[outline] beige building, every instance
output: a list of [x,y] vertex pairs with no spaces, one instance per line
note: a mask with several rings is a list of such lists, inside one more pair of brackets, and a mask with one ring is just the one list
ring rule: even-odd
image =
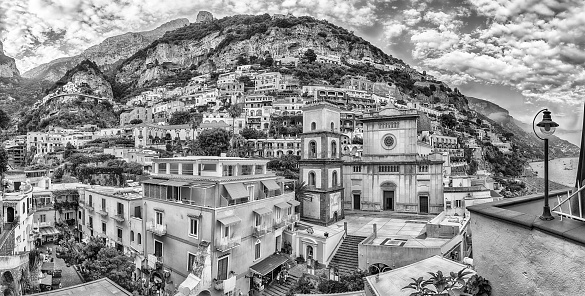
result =
[[419,155],[417,126],[419,116],[416,110],[404,109],[397,109],[392,107],[366,114],[361,119],[364,125],[364,141],[362,157],[347,157],[344,163],[345,203],[346,208],[366,210],[407,212],[416,213],[440,213],[443,209],[442,157],[438,154]]

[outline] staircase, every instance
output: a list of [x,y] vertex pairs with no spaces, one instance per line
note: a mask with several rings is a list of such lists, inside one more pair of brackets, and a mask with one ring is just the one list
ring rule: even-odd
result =
[[281,285],[276,281],[275,281],[270,285],[262,291],[262,296],[283,296],[287,294],[290,289],[294,286],[299,279],[298,277],[293,275],[289,273],[287,281]]
[[334,256],[329,265],[337,267],[340,275],[350,273],[354,271],[358,268],[358,244],[363,241],[367,237],[347,235]]

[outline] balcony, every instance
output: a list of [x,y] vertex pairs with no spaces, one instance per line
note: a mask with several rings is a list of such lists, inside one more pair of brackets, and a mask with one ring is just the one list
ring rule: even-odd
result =
[[275,220],[274,226],[273,226],[275,230],[276,230],[282,227],[286,226],[287,222],[287,220],[286,219],[282,219],[280,220]]
[[83,207],[89,211],[94,211],[94,208],[92,203],[89,203],[85,204],[84,202]]
[[125,221],[125,217],[124,219],[123,214],[119,214],[112,216],[112,219],[116,220],[118,222],[123,222]]
[[253,231],[252,236],[256,238],[259,238],[270,232],[270,228],[265,225],[260,225],[258,226],[254,226],[252,227]]
[[238,247],[241,243],[241,237],[239,236],[233,236],[228,238],[224,237],[216,239],[216,247],[217,251],[224,252],[232,249]]
[[155,224],[153,221],[149,221],[146,223],[146,227],[147,231],[154,233],[155,235],[162,236],[166,235],[167,229],[167,225],[165,224]]
[[300,214],[298,213],[294,214],[289,215],[288,220],[289,224],[290,222],[291,224],[300,220]]
[[98,210],[97,213],[104,217],[107,217],[108,215],[108,213],[104,210],[106,209],[100,209],[102,210]]

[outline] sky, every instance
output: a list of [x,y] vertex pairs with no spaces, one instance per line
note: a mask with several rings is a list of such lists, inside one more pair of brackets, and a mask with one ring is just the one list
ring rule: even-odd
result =
[[182,17],[194,21],[199,10],[209,11],[217,18],[234,14],[291,13],[296,16],[309,15],[347,28],[388,53],[460,90],[463,94],[489,100],[509,110],[511,115],[529,124],[539,109],[548,108],[552,111],[553,119],[560,124],[557,135],[576,144],[580,142],[585,96],[585,1],[581,0],[325,0],[188,0],[0,0],[0,37],[7,55],[14,57],[21,73],[43,63],[61,57],[77,54],[109,37],[127,32],[152,29],[165,22]]

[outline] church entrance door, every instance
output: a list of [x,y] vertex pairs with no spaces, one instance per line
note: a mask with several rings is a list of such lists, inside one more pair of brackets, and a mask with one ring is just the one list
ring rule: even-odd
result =
[[387,210],[394,211],[394,191],[383,191],[383,210]]
[[419,206],[420,212],[421,213],[429,213],[429,205],[428,196],[420,196],[419,198],[420,204],[420,208]]

